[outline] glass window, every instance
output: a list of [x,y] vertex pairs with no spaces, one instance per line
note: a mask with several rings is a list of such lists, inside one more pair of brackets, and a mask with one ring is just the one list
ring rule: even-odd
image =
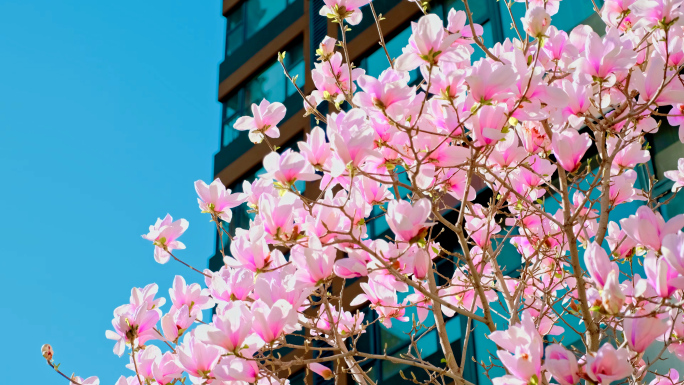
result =
[[227,20],[226,49],[226,56],[230,56],[233,53],[247,40],[267,25],[273,20],[290,4],[295,0],[245,0],[242,4],[236,7],[231,13],[226,16]]
[[[283,73],[282,65],[275,59],[262,71],[248,81],[223,102],[224,106],[222,128],[222,147],[227,146],[238,137],[239,132],[233,129],[233,125],[240,116],[249,115],[252,103],[259,104],[264,98],[271,102],[283,102],[290,96],[296,93],[296,89]],[[287,48],[287,54],[285,58],[285,64],[292,76],[298,75],[297,84],[300,88],[304,86],[305,76],[303,53],[303,44],[300,42]]]
[[245,3],[247,16],[247,39],[263,28],[284,10],[287,4],[287,0],[249,0]]

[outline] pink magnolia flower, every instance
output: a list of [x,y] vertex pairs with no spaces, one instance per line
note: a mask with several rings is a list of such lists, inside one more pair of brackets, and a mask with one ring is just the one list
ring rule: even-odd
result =
[[161,317],[161,311],[158,309],[149,310],[145,307],[140,307],[136,309],[131,309],[129,305],[126,305],[122,308],[118,308],[114,315],[112,322],[115,331],[106,330],[106,338],[117,341],[114,348],[114,353],[121,357],[127,344],[138,346],[143,344],[149,340],[159,338],[159,334],[153,329]]
[[208,187],[205,182],[199,180],[195,182],[195,190],[199,196],[198,200],[199,206],[203,213],[209,213],[213,215],[217,215],[220,219],[226,222],[230,222],[232,218],[232,213],[231,209],[240,205],[246,200],[247,196],[243,193],[231,194],[231,189],[226,189],[220,179],[216,178]]
[[308,135],[306,142],[298,142],[298,146],[300,151],[311,165],[315,167],[322,167],[326,162],[330,156],[331,153],[330,144],[326,142],[325,132],[321,127],[315,126]]
[[671,368],[666,376],[657,375],[648,385],[673,385],[679,383],[679,374],[677,370]]
[[608,236],[606,236],[606,240],[615,257],[621,259],[632,256],[637,245],[636,241],[630,237],[626,235],[624,231],[620,229],[619,225],[615,222],[611,221],[608,225]]
[[334,374],[330,368],[321,364],[317,363],[311,363],[309,364],[308,365],[309,369],[321,376],[325,380],[330,380],[334,378]]
[[545,356],[545,369],[562,385],[573,385],[578,383],[579,379],[579,370],[577,360],[574,354],[559,344],[553,344],[546,347]]
[[558,162],[566,171],[573,172],[580,166],[582,158],[592,143],[591,139],[587,133],[580,134],[574,129],[569,128],[564,131],[559,133],[554,133],[551,143],[552,150]]
[[189,375],[198,379],[204,378],[208,378],[211,374],[215,366],[219,361],[223,352],[221,348],[213,345],[206,344],[197,339],[194,333],[189,333],[184,339],[182,344],[176,348],[179,363]]
[[187,285],[184,278],[180,275],[176,275],[171,289],[169,289],[169,294],[173,304],[170,311],[181,309],[182,306],[187,305],[192,314],[196,314],[198,319],[202,320],[201,310],[213,308],[215,302],[209,297],[209,293],[207,289],[202,289],[199,284],[195,283]]
[[399,117],[403,115],[409,101],[411,97],[415,95],[415,89],[406,85],[406,80],[402,73],[391,69],[387,69],[380,75],[378,79],[367,75],[360,75],[357,82],[364,92],[357,93],[354,97],[354,102],[366,110],[378,109],[382,111],[386,111],[389,116],[394,117]]
[[629,7],[637,0],[606,0],[601,10],[601,16],[604,21],[609,25],[616,27],[619,21],[624,15],[629,14]]
[[296,207],[301,204],[296,195],[292,193],[287,193],[281,197],[269,196],[263,196],[259,204],[259,217],[262,221],[264,229],[266,242],[274,239],[289,240],[295,236],[294,232],[295,230],[294,222]]
[[425,223],[431,211],[431,202],[426,198],[418,200],[413,206],[410,202],[402,200],[394,200],[389,203],[386,219],[389,226],[394,233],[397,240],[405,242],[412,242],[417,240],[416,238],[420,236],[430,224]]
[[625,302],[626,298],[619,283],[619,272],[615,270],[609,272],[606,282],[601,293],[601,300],[603,308],[610,314],[617,314],[622,308]]
[[506,134],[502,130],[507,124],[507,120],[505,107],[501,106],[495,106],[483,105],[480,109],[475,117],[465,123],[471,128],[475,146],[481,146],[494,145],[500,140],[504,138]]
[[679,9],[682,4],[682,0],[638,0],[629,7],[636,17],[643,18],[647,27],[653,26],[658,23],[667,24],[671,23],[677,16],[681,15],[682,11]]
[[490,333],[489,338],[504,350],[497,350],[497,354],[505,367],[512,375],[521,380],[528,381],[534,377],[541,378],[541,363],[543,347],[543,341],[539,333],[529,312],[524,312],[522,319],[522,323],[510,326],[507,331],[502,331],[498,330]]
[[488,164],[499,166],[500,168],[514,167],[525,158],[527,154],[524,148],[519,146],[519,139],[517,133],[513,130],[511,130],[505,135],[504,140],[498,142],[487,160]]
[[[131,370],[137,371],[140,376],[146,380],[154,380],[153,371],[154,363],[159,361],[161,359],[162,353],[160,349],[157,346],[151,345],[135,353],[136,363],[133,362],[133,357],[130,357],[130,363],[126,367]],[[135,368],[137,363],[137,369]]]
[[341,175],[345,167],[350,164],[356,167],[360,166],[369,156],[377,155],[373,149],[373,141],[375,134],[374,130],[366,124],[366,115],[364,111],[360,109],[353,109],[348,112],[341,112],[338,114],[331,114],[328,120],[328,136],[331,141],[331,146],[341,162],[342,168],[332,176],[337,176]]
[[139,288],[135,287],[131,290],[130,304],[133,308],[144,307],[149,310],[160,307],[165,304],[166,300],[164,297],[161,297],[156,299],[154,298],[158,291],[158,285],[153,283],[147,285],[143,288]]
[[214,314],[212,324],[198,326],[195,331],[195,337],[204,343],[218,346],[230,352],[236,352],[242,349],[248,336],[252,333],[250,326],[254,320],[251,312],[243,302],[239,301],[235,301],[229,303],[220,314]]
[[664,174],[665,177],[673,181],[674,183],[672,187],[672,192],[675,192],[681,188],[684,184],[684,158],[680,158],[678,161],[678,169],[676,170],[666,171]]
[[[344,100],[344,95],[349,93],[355,91],[356,87],[353,83],[359,76],[365,73],[365,69],[357,68],[352,69],[350,74],[348,65],[343,62],[342,53],[338,52],[332,55],[328,61],[321,63],[315,63],[315,68],[311,73],[313,82],[318,92],[311,95],[318,95],[318,100],[327,99],[338,103]],[[326,98],[326,91],[328,95]]]
[[442,62],[459,62],[469,58],[468,52],[461,46],[452,47],[452,44],[458,39],[459,35],[450,35],[445,32],[442,21],[436,14],[429,14],[421,17],[417,23],[412,23],[412,35],[409,39],[409,45],[403,48],[403,53],[396,59],[395,68],[400,71],[410,71],[422,65],[438,65]]
[[517,76],[511,66],[506,64],[502,64],[483,59],[481,59],[472,66],[470,73],[465,80],[469,87],[469,96],[477,103],[484,103],[495,100],[500,102],[511,95],[510,90],[517,80]]
[[297,316],[297,312],[290,303],[282,299],[277,301],[270,308],[267,304],[260,300],[255,301],[252,305],[253,322],[251,326],[253,331],[266,343],[271,343],[278,339],[281,335],[291,333],[299,329]]
[[265,239],[266,234],[263,226],[251,226],[249,230],[239,229],[232,241],[230,247],[231,253],[234,258],[225,257],[224,261],[228,266],[237,267],[243,267],[254,272],[261,270],[269,266],[273,261],[271,252]]
[[362,12],[359,8],[369,3],[372,0],[324,0],[325,5],[320,9],[319,14],[322,16],[326,16],[330,18],[338,18],[343,19],[351,25],[357,25],[362,19]]
[[213,273],[211,278],[208,283],[208,288],[212,298],[219,302],[222,301],[247,300],[255,286],[253,270],[241,267],[233,268],[224,265],[219,272]]
[[609,275],[612,271],[619,272],[619,269],[616,262],[611,262],[607,254],[603,248],[595,242],[588,245],[584,254],[584,260],[586,267],[594,282],[601,288],[603,288],[607,281]]
[[602,385],[608,385],[612,382],[626,377],[633,373],[633,368],[629,361],[629,353],[625,348],[616,349],[608,343],[604,343],[595,355],[587,355],[585,358],[586,362],[585,371],[590,378]]
[[577,60],[575,64],[578,68],[581,74],[606,80],[610,84],[615,81],[615,74],[621,72],[626,71],[636,64],[637,54],[633,49],[631,41],[627,39],[622,40],[617,29],[613,28],[609,28],[603,40],[596,32],[589,33],[586,40],[584,52],[584,56]]
[[684,277],[679,274],[664,258],[655,256],[651,250],[644,259],[644,267],[648,282],[653,289],[655,290],[656,294],[662,298],[670,298],[674,292],[680,289],[684,289]]
[[187,230],[189,223],[184,219],[180,219],[176,221],[168,214],[163,220],[158,218],[155,225],[149,227],[149,233],[142,235],[143,238],[153,242],[155,247],[154,254],[155,260],[159,263],[163,264],[167,263],[170,258],[170,254],[166,250],[171,251],[177,249],[185,249],[185,245],[181,242],[176,240]]
[[577,129],[584,124],[584,119],[581,115],[588,111],[591,106],[590,97],[592,92],[590,83],[565,80],[562,84],[562,88],[568,96],[568,103],[561,110],[563,119],[567,119],[573,128]]
[[[611,167],[619,169],[630,169],[639,164],[648,162],[650,159],[650,154],[648,150],[642,150],[642,145],[638,142],[634,142],[629,144],[616,153]],[[608,150],[610,154],[614,153],[617,140],[616,138],[610,138],[608,141]]]
[[657,105],[668,105],[680,102],[684,99],[684,90],[681,86],[675,87],[678,83],[672,82],[661,89],[664,81],[664,76],[666,67],[664,58],[658,54],[650,56],[645,74],[638,70],[632,71],[631,83],[635,89],[639,92],[639,99],[641,103],[653,102]]
[[641,190],[633,187],[636,183],[637,175],[636,171],[631,169],[624,172],[620,175],[613,176],[610,184],[609,195],[611,202],[616,206],[622,203],[629,202],[636,200],[647,200],[641,193],[640,195]]
[[316,52],[319,57],[319,61],[327,61],[334,53],[337,40],[329,36],[325,36],[319,45],[319,47]]
[[536,38],[540,38],[544,36],[551,23],[551,17],[543,7],[532,7],[527,10],[525,17],[521,18],[525,32],[532,37]]
[[93,376],[89,377],[86,379],[84,379],[78,376],[73,376],[71,382],[70,380],[70,385],[74,385],[78,384],[85,385],[99,385],[100,383],[99,379],[97,376]]
[[381,204],[394,198],[393,194],[390,190],[387,185],[366,177],[358,177],[356,184],[359,190],[360,190],[365,202],[370,205],[376,205]]
[[663,257],[669,264],[671,266],[681,274],[684,275],[684,233],[680,231],[679,232],[666,235],[663,240],[661,249]]
[[160,360],[156,360],[152,365],[152,372],[154,380],[160,385],[168,385],[181,376],[183,369],[178,365],[176,356],[170,352],[165,352]]
[[342,258],[335,261],[333,269],[335,274],[336,275],[342,278],[350,279],[352,278],[356,278],[368,275],[367,261],[354,258]]
[[669,125],[676,126],[680,126],[679,131],[679,138],[681,142],[684,142],[684,103],[676,103],[669,112],[667,117]]
[[684,227],[684,214],[677,215],[666,222],[659,213],[654,213],[648,206],[640,206],[637,210],[635,215],[632,215],[619,221],[625,233],[639,244],[644,246],[653,250],[660,250],[663,239],[669,234],[675,233]]
[[234,129],[241,131],[249,131],[249,139],[254,143],[260,143],[264,140],[264,135],[272,138],[276,138],[280,137],[280,132],[277,126],[285,116],[286,112],[285,106],[280,102],[271,103],[263,99],[259,105],[255,103],[251,106],[253,117],[245,116],[239,118],[234,125]]
[[632,350],[638,353],[643,353],[657,338],[662,336],[670,328],[665,320],[656,317],[646,316],[641,313],[637,313],[626,316],[623,322],[623,330],[625,339]]
[[218,380],[224,381],[224,383],[255,383],[259,373],[258,363],[253,360],[249,360],[235,356],[227,356],[221,360],[214,370],[214,374]]
[[[194,323],[197,318],[196,314],[192,315],[188,307],[190,306],[184,305],[180,308],[171,310],[161,318],[161,328],[164,334],[166,340],[174,342],[186,332]],[[200,314],[202,312],[196,312]]]
[[262,196],[267,195],[277,195],[278,193],[272,181],[261,178],[257,178],[254,182],[250,183],[247,180],[243,181],[242,187],[244,192],[247,197],[247,203],[250,208],[254,208],[258,207],[259,202]]
[[[458,11],[452,8],[447,15],[447,30],[452,34],[459,36],[459,39],[454,43],[461,44],[473,44],[472,38],[473,38],[472,30],[467,23],[468,18],[465,11],[459,10]],[[483,33],[483,27],[478,24],[473,24],[474,29],[477,36],[481,36]]]
[[262,160],[267,173],[261,176],[263,178],[274,179],[286,188],[294,184],[297,180],[306,181],[320,180],[320,176],[316,175],[312,165],[300,154],[287,148],[281,155],[274,151],[270,153]]
[[122,375],[123,376],[120,376],[115,385],[141,385],[135,375],[133,376],[126,377]]
[[332,276],[337,250],[331,246],[323,247],[319,239],[315,237],[309,237],[308,242],[308,247],[298,246],[294,246],[291,252],[291,259],[298,269],[295,274],[298,280],[308,285],[315,286]]

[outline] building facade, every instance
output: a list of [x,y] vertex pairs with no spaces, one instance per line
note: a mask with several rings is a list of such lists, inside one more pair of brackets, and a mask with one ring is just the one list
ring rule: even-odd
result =
[[[218,151],[214,157],[214,176],[219,178],[234,192],[242,191],[242,181],[252,181],[263,172],[262,159],[270,151],[266,145],[254,145],[249,141],[247,133],[234,130],[233,125],[240,116],[251,114],[249,107],[265,98],[271,102],[282,102],[287,108],[287,115],[279,126],[281,137],[271,141],[282,149],[295,146],[316,123],[311,117],[304,117],[302,98],[284,75],[278,59],[278,52],[286,51],[285,64],[292,76],[298,75],[297,85],[308,94],[314,89],[310,71],[314,66],[318,44],[326,35],[337,38],[339,27],[317,13],[324,4],[322,0],[223,0],[223,14],[227,19],[225,57],[219,68],[218,98],[223,107]],[[649,173],[662,180],[653,188],[666,199],[673,183],[662,176],[664,171],[676,169],[677,158],[684,156],[684,145],[678,140],[676,130],[663,121],[660,132],[650,137],[652,159],[638,181],[641,186],[647,186]],[[356,66],[365,69],[367,74],[377,77],[387,66],[387,59],[378,42],[377,30],[369,7],[363,7],[364,19],[347,34],[350,58]],[[376,13],[384,15],[382,26],[389,54],[396,59],[410,36],[410,23],[418,19],[422,14],[415,3],[405,0],[374,0]],[[490,47],[495,43],[515,36],[504,1],[490,0],[475,0],[471,2],[474,22],[483,26],[485,44]],[[368,329],[360,342],[366,352],[393,355],[404,351],[409,343],[406,333],[412,326],[395,322],[391,331],[377,323]],[[567,0],[561,2],[560,11],[553,18],[554,25],[568,32],[578,24],[589,24],[599,33],[603,33],[603,23],[593,12],[591,0]],[[486,337],[486,331],[476,328],[466,350],[466,379],[477,384],[491,383],[474,361],[489,363],[489,353],[497,349]],[[407,369],[395,364],[369,361],[364,363],[364,367],[374,379],[380,382],[402,381],[400,371]],[[466,319],[454,317],[448,320],[449,337],[460,362]],[[428,334],[419,343],[423,356],[438,366],[442,358],[437,336]],[[431,0],[428,7],[444,19],[451,8],[464,9],[461,0]],[[223,245],[217,238],[215,255],[209,259],[209,267],[216,272],[223,264],[221,249],[228,253],[229,239],[224,239]],[[666,219],[684,211],[684,198],[682,194],[660,210]],[[248,227],[250,216],[243,205],[233,210],[232,232],[237,227]],[[318,376],[305,378],[305,370],[290,375],[292,385],[331,383]],[[508,272],[514,272],[520,263],[520,255],[511,247],[503,256]],[[369,235],[375,239],[389,232],[386,222],[377,219],[369,229]],[[357,282],[346,282],[345,303],[360,292]],[[444,277],[453,275],[453,263],[439,263],[438,268]],[[487,201],[492,193],[482,188],[477,200]],[[621,210],[625,213],[635,208],[626,203]],[[363,309],[366,319],[372,319],[374,313]],[[352,378],[338,379],[339,383],[353,383]],[[513,13],[517,21],[524,15]],[[455,243],[444,247],[459,248]],[[419,380],[421,374],[414,371]]]

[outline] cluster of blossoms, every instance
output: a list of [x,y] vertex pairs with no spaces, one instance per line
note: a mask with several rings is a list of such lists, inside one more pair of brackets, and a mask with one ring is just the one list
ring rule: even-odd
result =
[[[133,375],[121,378],[117,385],[174,384],[187,377],[194,384],[288,383],[287,374],[304,365],[327,379],[349,372],[360,385],[375,385],[358,361],[381,358],[428,372],[426,383],[469,384],[447,334],[445,319],[457,316],[486,328],[494,347],[490,363],[478,363],[484,373],[503,367],[505,375],[491,377],[495,385],[575,384],[581,382],[606,385],[614,381],[660,385],[679,383],[678,372],[656,373],[651,368],[667,352],[684,362],[684,215],[664,220],[658,210],[662,202],[653,192],[654,177],[637,186],[637,172],[651,160],[645,136],[657,133],[663,120],[675,127],[684,123],[684,8],[682,0],[606,0],[600,12],[605,32],[581,25],[567,33],[550,25],[561,0],[517,0],[506,5],[527,8],[518,37],[485,48],[481,29],[466,12],[451,10],[446,21],[427,13],[412,25],[412,34],[400,57],[388,59],[388,67],[377,79],[354,67],[336,39],[328,37],[321,42],[312,76],[315,90],[304,98],[304,109],[326,128],[314,127],[298,148],[270,153],[263,161],[266,173],[234,194],[219,181],[195,183],[201,210],[213,218],[220,238],[230,237],[230,250],[220,271],[205,270],[202,285],[176,277],[170,292],[171,308],[162,312],[165,298],[156,298],[157,285],[133,289],[129,303],[116,309],[108,338],[116,340],[115,353],[121,355],[129,348]],[[373,321],[390,326],[411,321],[408,311],[415,308],[417,325],[433,318],[445,359],[440,367],[415,354],[375,356],[357,348],[356,342]],[[264,100],[234,125],[257,143],[279,137],[285,106]],[[154,243],[156,261],[166,263],[183,244],[177,241],[188,225],[169,216],[157,222],[144,237]],[[340,24],[343,43],[347,24],[357,25],[369,0],[326,0],[320,14]],[[253,214],[248,229],[227,230],[232,208],[244,205]],[[684,185],[684,159],[679,159],[679,169],[666,172],[675,192]],[[385,221],[393,237],[371,239],[369,226]],[[505,247],[519,253],[520,265],[507,267],[502,260]],[[438,274],[435,263],[447,257],[454,266],[452,277]],[[343,288],[350,279],[357,279],[358,291],[350,298]],[[370,321],[357,309],[367,305],[377,314]],[[657,340],[662,348],[657,356],[644,355]],[[277,353],[282,348],[295,349],[289,360]],[[561,334],[579,340],[573,345],[562,344]],[[204,309],[214,309],[212,320],[201,320]],[[421,74],[419,82],[409,83],[411,70]],[[317,106],[327,103],[332,112],[322,115]],[[473,61],[474,50],[483,50],[484,58]],[[303,343],[284,338],[295,333]],[[633,214],[614,218],[621,209]],[[167,352],[148,342],[158,340]],[[462,338],[473,338],[468,328]]]

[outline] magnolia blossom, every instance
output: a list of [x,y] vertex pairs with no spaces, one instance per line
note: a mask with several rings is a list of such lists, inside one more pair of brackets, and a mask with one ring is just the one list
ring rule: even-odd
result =
[[249,131],[249,139],[254,143],[261,143],[266,135],[271,138],[276,138],[280,137],[280,132],[277,126],[280,121],[285,117],[286,109],[282,103],[271,103],[263,99],[259,105],[253,103],[251,108],[254,117],[241,117],[234,123],[234,129],[242,131]]
[[629,361],[629,353],[625,348],[615,349],[611,344],[603,344],[595,355],[587,355],[585,358],[586,361],[585,370],[588,376],[593,380],[603,385],[607,385],[614,381],[622,379],[633,373],[633,369]]
[[576,171],[580,164],[584,154],[591,145],[591,141],[587,133],[579,134],[575,129],[568,129],[562,132],[554,134],[552,140],[551,147],[558,163],[567,171],[572,172]]
[[417,240],[415,238],[421,235],[429,225],[426,221],[430,213],[431,205],[427,199],[421,199],[412,205],[408,202],[403,200],[399,201],[394,200],[389,203],[387,222],[389,226],[395,234],[397,240],[407,242],[412,242]]
[[226,222],[230,222],[232,218],[232,213],[231,209],[238,206],[246,200],[246,195],[241,193],[235,194],[231,194],[231,189],[226,189],[220,179],[216,178],[210,185],[206,185],[206,183],[200,180],[195,182],[195,187],[196,191],[199,196],[198,201],[200,209],[204,212],[216,215],[222,220]]
[[672,192],[675,192],[681,188],[684,184],[684,158],[680,158],[678,161],[678,169],[676,170],[666,171],[664,174],[665,177],[675,182],[672,187]]
[[414,69],[422,65],[438,65],[445,62],[458,62],[465,59],[466,52],[461,46],[451,47],[459,35],[445,33],[441,19],[437,15],[429,14],[420,18],[417,23],[412,23],[412,36],[409,40],[409,45],[403,49],[403,54],[396,59],[396,67],[398,70],[407,71]]
[[562,346],[557,344],[547,346],[545,354],[545,369],[552,374],[555,380],[556,380],[562,385],[575,385],[579,380],[579,370],[577,360],[574,354]]
[[551,22],[551,18],[549,14],[543,7],[533,7],[529,8],[525,16],[521,19],[522,21],[524,30],[531,36],[537,38],[541,38],[546,32],[549,27]]
[[189,223],[184,219],[180,219],[176,221],[168,214],[163,220],[158,218],[155,225],[149,227],[149,233],[142,235],[143,238],[153,242],[155,247],[154,254],[155,259],[158,263],[165,264],[170,258],[169,252],[176,249],[185,249],[185,245],[181,242],[176,240],[187,230]]

